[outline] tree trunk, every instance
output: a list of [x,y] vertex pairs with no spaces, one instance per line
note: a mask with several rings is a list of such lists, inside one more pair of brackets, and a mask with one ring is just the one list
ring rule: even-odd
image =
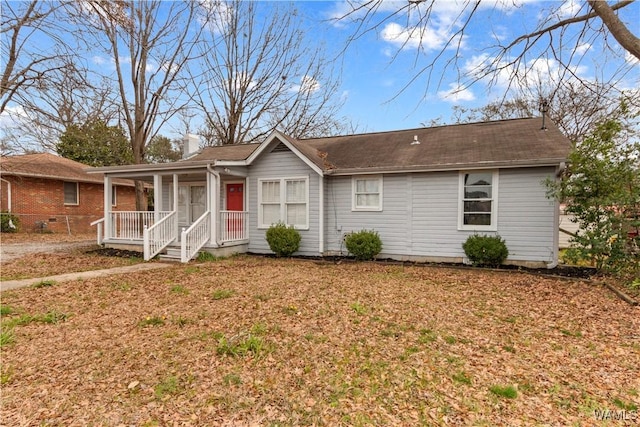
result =
[[640,59],[640,39],[633,34],[620,20],[616,14],[606,1],[600,0],[588,0],[588,3],[593,10],[601,19],[615,39],[619,42],[622,47],[637,58]]

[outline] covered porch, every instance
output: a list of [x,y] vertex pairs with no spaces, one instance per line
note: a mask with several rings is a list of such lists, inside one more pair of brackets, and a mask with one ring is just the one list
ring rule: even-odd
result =
[[[97,242],[107,247],[124,248],[143,252],[145,261],[158,255],[184,262],[194,259],[201,250],[218,255],[245,252],[248,244],[247,179],[246,167],[215,167],[208,163],[187,164],[172,164],[123,166],[116,171],[104,170],[104,217],[93,223],[97,228]],[[144,182],[149,193],[150,207],[149,211],[119,211],[113,203],[117,198],[112,185],[113,178],[126,178]]]

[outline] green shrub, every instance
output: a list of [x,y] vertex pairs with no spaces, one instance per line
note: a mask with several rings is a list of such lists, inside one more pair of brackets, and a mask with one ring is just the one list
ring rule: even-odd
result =
[[18,231],[20,225],[20,221],[18,217],[10,213],[4,212],[0,214],[0,231],[4,233],[13,233]]
[[290,256],[298,250],[300,245],[301,237],[300,233],[292,226],[287,227],[284,223],[279,222],[279,223],[273,225],[266,231],[266,239],[271,250],[279,257],[286,256],[284,257]]
[[382,242],[377,232],[372,230],[360,230],[362,231],[349,233],[345,238],[345,244],[348,251],[358,260],[371,260],[381,252],[382,248]]
[[473,265],[492,266],[497,266],[501,264],[505,261],[509,254],[505,241],[499,236],[490,236],[472,235],[463,244],[462,246],[465,253]]

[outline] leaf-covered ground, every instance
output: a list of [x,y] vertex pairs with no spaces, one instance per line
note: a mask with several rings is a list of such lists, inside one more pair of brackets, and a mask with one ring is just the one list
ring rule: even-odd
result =
[[95,251],[97,245],[55,253],[33,253],[17,259],[2,263],[0,267],[0,280],[12,280],[43,277],[69,273],[96,270],[124,266],[142,262],[142,257],[127,257],[105,256]]
[[7,425],[329,425],[610,425],[611,421],[597,421],[598,414],[629,417],[631,423],[640,423],[640,308],[626,304],[604,288],[580,282],[517,273],[383,265],[372,263],[324,263],[243,256],[205,264],[178,265],[156,272],[63,283],[2,293],[1,421]]

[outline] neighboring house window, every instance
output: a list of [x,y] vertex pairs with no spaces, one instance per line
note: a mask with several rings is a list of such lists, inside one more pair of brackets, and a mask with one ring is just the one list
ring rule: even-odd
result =
[[374,176],[360,177],[354,176],[352,179],[352,210],[357,211],[382,211],[382,196],[383,183],[382,176]]
[[308,177],[292,178],[262,179],[258,180],[259,216],[259,227],[266,228],[281,221],[287,225],[292,225],[296,228],[305,229],[309,228],[308,221]]
[[112,206],[116,206],[117,205],[116,188],[118,188],[114,185],[115,186],[112,186],[111,200],[111,204]]
[[78,205],[78,182],[64,182],[64,204],[69,205]]
[[497,230],[497,195],[498,175],[498,171],[479,171],[477,172],[460,172],[460,180],[459,229],[468,230],[484,230],[493,231]]

